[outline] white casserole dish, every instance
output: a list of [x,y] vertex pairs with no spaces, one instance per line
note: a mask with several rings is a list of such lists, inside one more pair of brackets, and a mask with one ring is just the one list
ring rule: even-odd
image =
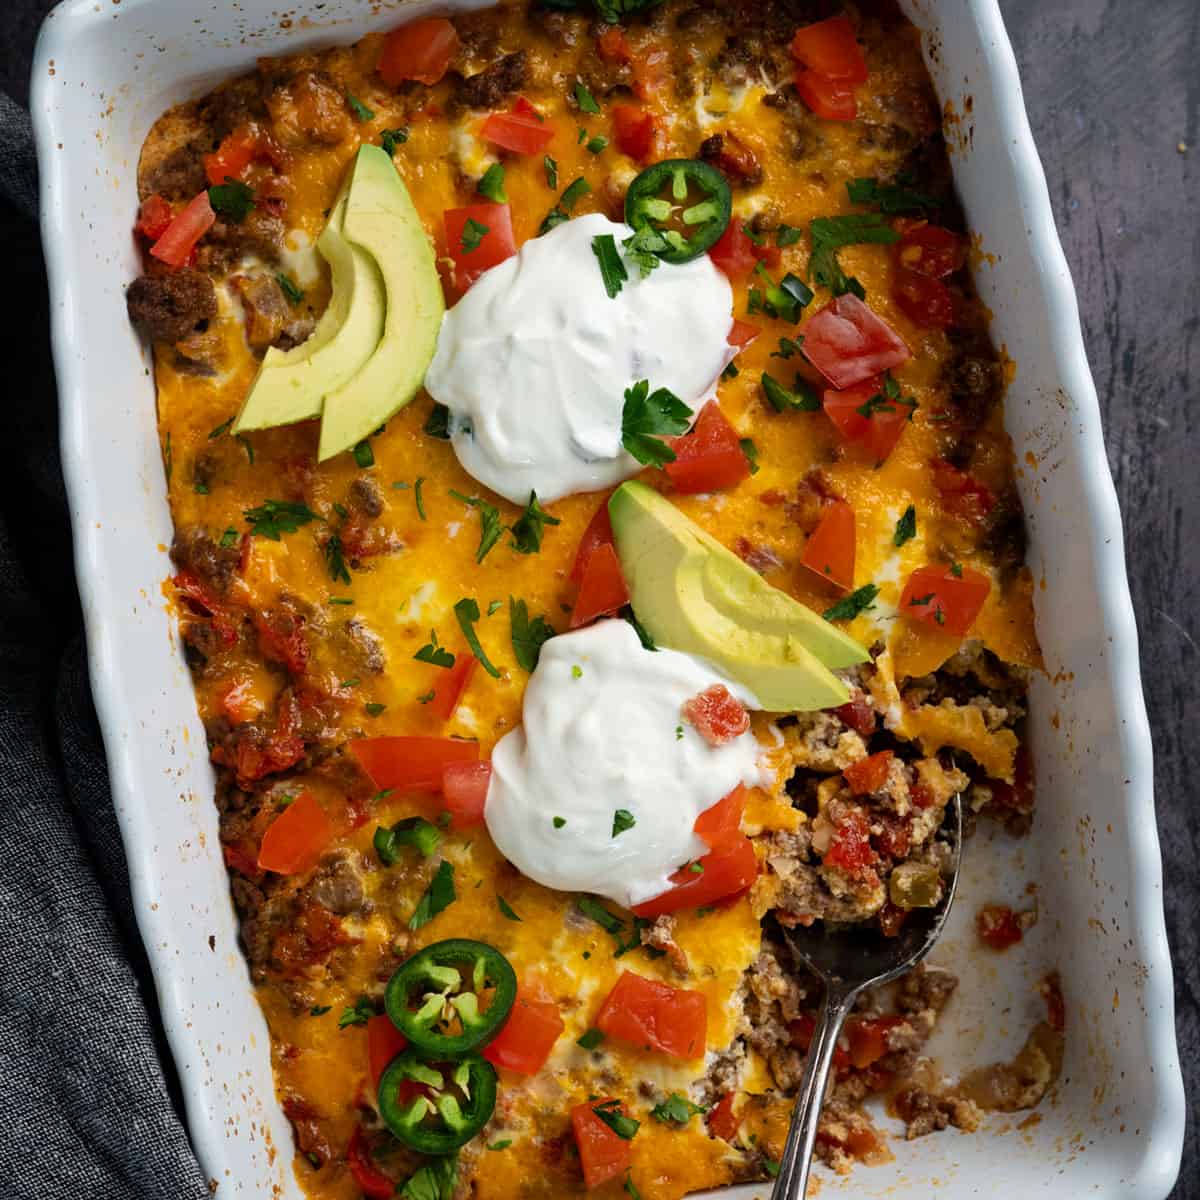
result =
[[[938,956],[963,978],[932,1049],[949,1070],[1012,1056],[1043,1009],[1033,985],[1049,968],[1061,969],[1067,1009],[1067,1057],[1062,1079],[1032,1121],[994,1116],[978,1135],[949,1132],[895,1146],[896,1162],[825,1182],[824,1196],[912,1198],[1026,1195],[1163,1200],[1179,1168],[1184,1118],[1153,806],[1151,756],[1118,515],[1072,289],[996,0],[905,0],[947,113],[952,160],[969,221],[987,252],[977,283],[994,316],[993,337],[1017,363],[1006,406],[1030,528],[1040,636],[1049,668],[1031,695],[1039,806],[1033,837],[1021,843],[984,834],[972,842],[954,925]],[[39,42],[32,86],[66,473],[92,676],[141,929],[156,977],[161,1011],[180,1075],[194,1147],[221,1196],[296,1197],[290,1131],[274,1098],[267,1035],[239,949],[218,842],[212,776],[191,687],[161,593],[171,535],[148,355],[126,322],[123,289],[139,270],[130,230],[136,209],[136,163],[145,133],[162,110],[253,64],[254,57],[355,38],[436,6],[418,0],[298,0],[284,13],[267,0],[65,0],[47,19]],[[1012,877],[1040,882],[1041,920],[1025,943],[1005,956],[980,956],[968,926],[979,903],[1016,896]],[[770,1189],[748,1187],[724,1194],[746,1200]]]

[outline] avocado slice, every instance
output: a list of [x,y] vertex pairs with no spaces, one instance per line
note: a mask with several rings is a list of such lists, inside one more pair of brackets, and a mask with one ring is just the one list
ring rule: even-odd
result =
[[326,394],[318,455],[321,462],[355,445],[411,401],[423,384],[425,373],[433,356],[444,311],[444,301],[433,250],[408,192],[390,157],[379,147],[365,144],[358,152],[348,190],[343,229],[346,240],[372,257],[383,279],[386,296],[386,313],[381,337],[372,355],[353,376]]
[[635,613],[650,635],[664,646],[702,656],[752,691],[766,710],[777,712],[809,711],[847,703],[848,689],[831,671],[869,660],[865,649],[808,608],[762,580],[760,576],[648,485],[629,481],[618,488],[608,502],[614,537]]
[[330,266],[332,289],[329,304],[309,339],[287,352],[269,349],[233,426],[233,433],[262,429],[320,417],[325,395],[356,374],[378,346],[385,320],[385,293],[381,274],[369,255],[346,240],[341,229],[346,206],[346,194],[341,195],[316,246]]

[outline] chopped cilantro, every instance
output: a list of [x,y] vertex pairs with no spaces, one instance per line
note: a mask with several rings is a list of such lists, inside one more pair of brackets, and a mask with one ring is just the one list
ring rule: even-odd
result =
[[786,388],[768,373],[764,372],[761,378],[763,390],[770,405],[777,412],[797,411],[815,412],[820,410],[821,404],[814,388],[798,374],[791,389]]
[[480,246],[484,237],[490,232],[490,228],[472,218],[468,218],[463,228],[460,238],[461,249],[465,253],[476,251]]
[[701,1114],[707,1111],[707,1107],[695,1105],[680,1093],[671,1093],[667,1100],[651,1108],[651,1116],[662,1123],[687,1124],[693,1115]]
[[523,513],[511,527],[512,539],[510,545],[521,554],[531,554],[539,552],[541,548],[545,525],[555,526],[561,524],[559,520],[543,510],[537,500],[536,493],[531,492],[529,501]]
[[632,828],[636,825],[636,820],[632,813],[624,809],[617,809],[614,813],[611,837],[615,838],[622,833]]
[[477,187],[478,193],[497,204],[507,204],[509,201],[504,187],[505,169],[500,163],[493,163],[487,170],[481,179]]
[[558,168],[556,160],[546,154],[543,161],[544,168],[547,184],[551,189],[557,191],[558,187]]
[[415,504],[418,515],[422,521],[426,520],[426,513],[423,501],[423,486],[425,481],[424,477],[418,477],[415,482],[413,487]]
[[348,585],[352,582],[350,573],[345,562],[343,543],[338,533],[332,533],[326,542],[324,548],[324,554],[328,571],[331,579],[335,583],[340,582]]
[[666,388],[658,388],[651,394],[648,381],[642,380],[626,391],[622,419],[622,443],[627,452],[644,465],[661,466],[676,459],[675,452],[660,439],[662,435],[680,435],[688,430],[692,410]]
[[599,115],[601,111],[600,107],[588,87],[580,80],[575,83],[574,90],[574,96],[581,111],[593,115]]
[[902,546],[916,535],[916,515],[915,506],[909,505],[897,523],[893,539],[894,545],[898,548]]
[[463,598],[455,604],[454,611],[460,627],[471,651],[490,676],[500,678],[500,672],[489,660],[480,643],[474,627],[475,623],[480,620],[480,612],[477,602],[472,598]]
[[232,425],[235,418],[232,417],[227,420],[209,432],[207,436],[209,440],[215,440],[219,438],[229,430]]
[[427,924],[457,899],[454,883],[454,866],[447,860],[443,860],[434,875],[426,891],[422,896],[408,924],[409,929],[415,931]]
[[598,261],[601,275],[607,295],[611,299],[616,299],[628,278],[628,273],[616,245],[615,238],[610,233],[593,237],[591,244],[592,251]]
[[224,183],[209,188],[208,193],[211,206],[216,213],[238,224],[242,222],[254,206],[254,193],[248,185],[227,176]]
[[609,144],[608,139],[600,135],[596,135],[589,140],[586,144],[586,148],[588,152],[594,155],[600,154]]
[[905,186],[912,178],[903,172],[894,184],[883,184],[873,178],[857,178],[846,183],[849,198],[853,203],[876,206],[882,213],[889,215],[935,210],[941,207],[941,202],[934,197]]
[[375,115],[374,111],[368,107],[352,94],[347,91],[346,96],[347,104],[357,121],[362,122],[368,122],[374,119]]
[[620,1102],[614,1099],[595,1105],[591,1111],[623,1140],[630,1140],[636,1135],[641,1123],[621,1112]]
[[567,824],[566,819],[556,815],[552,820],[553,827],[557,829],[561,829]]
[[476,562],[481,563],[500,538],[504,530],[499,509],[477,496],[469,497],[452,489],[450,495],[478,511],[480,518],[480,540],[476,555]]
[[789,359],[801,353],[801,349],[804,338],[801,336],[795,339],[786,337],[779,338],[778,350],[771,352],[771,357],[778,357],[782,359]]
[[294,307],[303,301],[305,293],[287,274],[277,273],[275,279],[289,302]]
[[441,440],[449,440],[450,436],[449,427],[449,408],[436,402],[423,428],[423,432],[428,436]]
[[604,1033],[598,1029],[592,1028],[586,1031],[581,1037],[577,1039],[576,1044],[582,1048],[589,1051],[596,1049],[605,1039]]
[[519,665],[530,673],[536,668],[542,646],[555,635],[555,630],[549,626],[544,616],[530,619],[525,601],[509,596],[509,610],[513,651]]
[[365,1025],[376,1013],[374,1003],[364,996],[358,999],[354,1005],[346,1007],[338,1021],[339,1030],[350,1026],[359,1025]]
[[440,645],[436,630],[430,630],[430,642],[421,647],[413,657],[416,660],[446,669],[453,667],[455,660],[455,656]]
[[851,620],[872,607],[880,590],[874,585],[867,584],[843,598],[822,614],[825,620]]
[[750,467],[751,475],[757,474],[760,469],[758,457],[758,452],[755,442],[750,438],[740,438],[739,444],[747,460]]
[[395,865],[399,860],[402,846],[412,846],[424,857],[429,857],[437,850],[442,838],[441,833],[433,823],[421,817],[408,817],[390,827],[378,826],[373,837],[373,846],[381,861],[388,866]]
[[508,920],[516,922],[520,922],[522,919],[512,908],[503,897],[497,895],[497,902],[500,913]]
[[403,127],[381,131],[381,145],[383,149],[389,156],[393,156],[397,147],[407,142],[409,138],[409,130]]
[[303,525],[321,518],[302,502],[267,500],[260,506],[242,512],[254,535],[277,541],[281,540],[281,534],[296,532]]
[[876,213],[812,219],[810,223],[812,250],[809,266],[810,276],[814,283],[827,288],[837,297],[851,291],[861,299],[866,295],[858,280],[843,274],[836,252],[843,247],[856,244],[891,244],[899,240],[900,235]]
[[375,465],[375,457],[369,440],[365,439],[353,446],[352,455],[357,466],[361,469],[367,469]]

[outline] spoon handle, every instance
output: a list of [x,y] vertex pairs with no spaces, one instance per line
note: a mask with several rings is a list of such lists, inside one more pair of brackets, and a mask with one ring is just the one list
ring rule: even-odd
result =
[[804,1200],[822,1105],[838,1039],[859,989],[844,990],[831,985],[826,988],[822,1008],[817,1020],[782,1159],[772,1194],[772,1200]]

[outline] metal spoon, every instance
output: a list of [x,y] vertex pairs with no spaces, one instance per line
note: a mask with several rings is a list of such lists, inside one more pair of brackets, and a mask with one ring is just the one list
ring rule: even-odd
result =
[[780,1168],[772,1194],[772,1200],[804,1200],[821,1110],[836,1046],[843,1026],[859,994],[867,988],[891,982],[917,965],[931,950],[943,928],[955,894],[961,860],[962,828],[961,798],[956,794],[947,806],[942,832],[952,839],[952,854],[942,900],[933,909],[915,910],[898,937],[885,938],[879,930],[853,927],[831,932],[821,923],[782,932],[796,958],[824,983],[824,997],[812,1039]]

